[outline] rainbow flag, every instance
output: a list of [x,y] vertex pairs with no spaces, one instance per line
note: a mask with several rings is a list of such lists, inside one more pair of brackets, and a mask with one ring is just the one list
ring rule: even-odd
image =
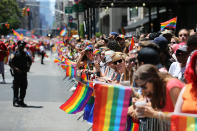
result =
[[138,131],[139,129],[139,122],[135,121],[134,122],[130,116],[128,116],[127,121],[127,130],[125,131]]
[[55,60],[54,58],[54,63],[60,63],[61,61],[61,60],[56,58]]
[[163,28],[167,28],[176,29],[176,27],[177,17],[175,17],[165,22],[159,24],[161,24],[161,31],[165,29]]
[[97,83],[94,86],[94,92],[96,97],[95,100],[94,112],[93,117],[93,131],[109,131],[107,130],[114,131],[125,131],[127,119],[127,113],[130,99],[131,93],[131,88],[118,85],[109,85]]
[[82,111],[87,103],[92,94],[93,90],[91,87],[85,86],[87,85],[80,83],[82,82],[79,82],[75,91],[71,97],[62,105],[60,106],[60,110],[61,109],[67,113],[70,114],[76,114],[78,112]]
[[94,49],[93,55],[96,55],[101,53],[102,52],[98,49],[96,49],[95,51]]
[[93,118],[94,104],[94,99],[95,101],[94,96],[91,96],[89,100],[84,109],[84,112],[83,119],[87,121],[88,122],[93,123]]
[[133,50],[134,46],[135,45],[133,36],[132,35],[131,43],[129,47],[129,51]]
[[63,69],[66,69],[66,76],[69,77],[73,78],[76,77],[76,67],[74,67],[71,65],[67,65],[63,67],[66,67]]
[[[93,90],[91,83],[84,84],[80,82],[79,81],[76,89],[72,96],[62,105],[60,106],[60,110],[61,109],[67,113],[70,114],[76,114],[78,112],[82,111],[88,102],[91,96],[92,96]],[[87,81],[87,76],[86,74],[82,72],[81,79]]]
[[197,131],[197,117],[187,116],[177,115],[173,115],[171,118],[171,131]]
[[72,77],[76,77],[76,64],[68,59],[66,57],[65,60],[65,66],[66,72],[66,76],[74,78]]
[[12,28],[13,33],[17,38],[19,40],[23,40],[23,36],[22,36],[17,32],[13,29]]
[[65,28],[61,30],[60,35],[61,36],[65,36],[67,32],[66,26]]

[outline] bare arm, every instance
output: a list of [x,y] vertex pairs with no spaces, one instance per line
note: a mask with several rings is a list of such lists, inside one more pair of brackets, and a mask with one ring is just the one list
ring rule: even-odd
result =
[[184,92],[185,88],[185,86],[181,91],[179,95],[174,109],[174,113],[180,113],[181,111],[181,109],[183,102],[182,96]]
[[177,87],[175,87],[171,89],[170,91],[170,95],[174,108],[177,101],[180,91],[181,93],[181,88]]
[[77,61],[77,67],[78,69],[81,65],[81,61],[83,57],[85,54],[85,50],[84,50],[82,51],[81,52],[79,58]]

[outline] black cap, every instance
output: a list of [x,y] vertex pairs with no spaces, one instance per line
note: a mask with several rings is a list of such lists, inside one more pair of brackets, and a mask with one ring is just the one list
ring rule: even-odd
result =
[[144,62],[144,64],[151,64],[155,65],[159,64],[160,60],[159,54],[158,51],[157,51],[154,49],[149,47],[145,47],[141,49],[138,53],[138,54],[137,58],[139,62]]
[[161,50],[167,47],[169,42],[168,41],[165,37],[161,36],[157,37],[152,41],[155,43],[160,47],[160,51]]
[[24,46],[25,48],[26,42],[22,41],[18,41],[17,44],[19,46]]

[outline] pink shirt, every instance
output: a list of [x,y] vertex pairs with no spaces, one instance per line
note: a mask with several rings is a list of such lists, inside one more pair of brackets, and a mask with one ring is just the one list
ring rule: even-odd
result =
[[179,80],[175,78],[173,78],[169,80],[168,81],[166,85],[166,102],[165,107],[161,110],[164,112],[173,112],[174,111],[174,107],[173,103],[171,99],[170,92],[171,89],[175,87],[182,88],[184,87],[184,83],[183,83]]

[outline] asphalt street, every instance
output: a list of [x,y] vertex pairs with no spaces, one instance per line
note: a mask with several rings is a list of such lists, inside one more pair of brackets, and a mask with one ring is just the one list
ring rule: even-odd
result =
[[[11,87],[13,78],[10,74],[8,65],[5,65],[5,70],[6,84],[0,84],[0,131],[77,131],[86,131],[92,126],[81,119],[78,120],[82,113],[76,114],[77,115],[67,114],[58,108],[59,106],[65,102],[69,97],[73,93],[68,89],[73,86],[67,80],[63,80],[65,76],[63,71],[55,64],[53,62],[55,55],[51,55],[48,53],[50,58],[45,58],[44,63],[46,64],[42,65],[40,63],[40,57],[36,57],[34,62],[28,75],[28,87],[25,102],[28,106],[27,108],[17,107],[13,107],[12,104],[13,92]],[[0,82],[3,80],[0,74]]]

